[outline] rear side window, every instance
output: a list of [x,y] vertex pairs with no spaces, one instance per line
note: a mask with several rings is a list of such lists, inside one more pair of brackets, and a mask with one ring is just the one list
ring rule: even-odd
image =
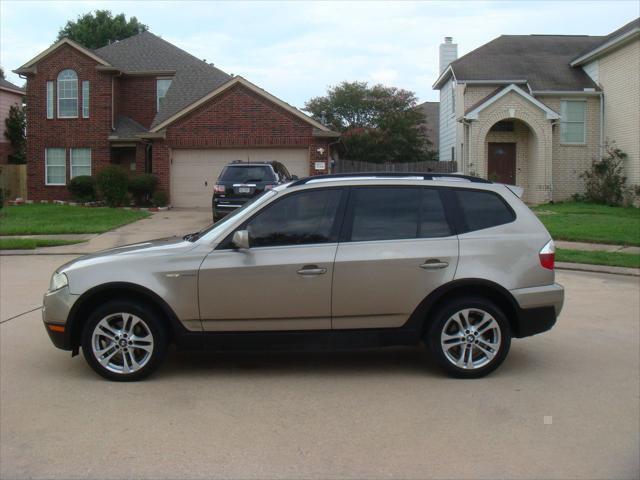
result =
[[455,189],[455,193],[464,218],[465,227],[462,233],[472,231],[493,227],[509,223],[515,220],[515,215],[506,202],[493,192],[484,191]]
[[249,222],[247,226],[251,247],[259,247],[324,243],[337,241],[337,232],[335,226],[335,220],[341,196],[341,191],[333,189],[323,189],[292,194],[267,207]]
[[369,188],[358,188],[353,191],[353,217],[351,233],[351,241],[368,241],[440,237],[447,236],[452,234],[450,227],[445,216],[444,210],[438,190],[434,189],[399,187],[373,187]]
[[225,182],[245,183],[268,182],[275,180],[271,167],[267,166],[227,166],[220,176],[219,180]]

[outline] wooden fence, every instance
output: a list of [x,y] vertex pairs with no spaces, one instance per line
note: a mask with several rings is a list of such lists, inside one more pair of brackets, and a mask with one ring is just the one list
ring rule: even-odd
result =
[[375,163],[340,159],[335,161],[332,173],[351,173],[374,172],[394,172],[402,173],[406,172],[423,173],[453,173],[457,171],[457,165],[455,161],[428,161],[416,162],[394,163]]
[[27,193],[27,173],[25,164],[18,165],[12,164],[2,164],[0,167],[0,187],[3,191],[5,200],[14,199],[20,197],[26,199]]

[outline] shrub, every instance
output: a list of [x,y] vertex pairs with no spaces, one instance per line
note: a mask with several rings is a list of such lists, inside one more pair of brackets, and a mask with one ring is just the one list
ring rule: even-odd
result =
[[153,204],[157,207],[165,207],[168,203],[168,198],[167,193],[161,190],[156,192],[155,192],[153,196]]
[[126,170],[117,166],[113,165],[105,168],[100,171],[97,176],[96,183],[98,192],[104,200],[107,205],[111,207],[118,207],[125,203],[127,196],[127,189],[129,180]]
[[157,177],[150,174],[143,174],[132,178],[129,182],[129,190],[133,196],[134,200],[137,205],[143,205],[148,204],[154,192],[157,185]]
[[90,176],[78,176],[71,179],[67,187],[74,199],[80,202],[90,202],[96,200],[96,183],[94,178]]
[[582,197],[586,201],[614,206],[621,205],[624,197],[626,177],[623,174],[623,162],[627,155],[621,150],[616,147],[614,143],[605,145],[605,154],[600,161],[594,161],[589,169],[584,172],[579,176],[585,180],[585,192]]
[[4,206],[4,198],[5,196],[4,189],[0,188],[0,208],[1,210]]

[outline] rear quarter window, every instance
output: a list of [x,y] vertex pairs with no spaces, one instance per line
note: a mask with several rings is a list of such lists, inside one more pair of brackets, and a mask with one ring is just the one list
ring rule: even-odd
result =
[[477,190],[454,189],[454,194],[456,198],[463,217],[462,228],[461,233],[479,230],[506,224],[515,220],[515,214],[505,201],[497,194],[493,192]]

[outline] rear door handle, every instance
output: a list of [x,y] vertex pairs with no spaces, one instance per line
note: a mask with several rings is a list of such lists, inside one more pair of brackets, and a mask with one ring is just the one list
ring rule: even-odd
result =
[[450,264],[447,262],[441,261],[438,259],[429,259],[419,266],[422,268],[428,270],[435,270],[445,268]]
[[325,274],[328,270],[325,268],[319,268],[318,266],[314,265],[307,265],[297,271],[298,276],[299,275],[306,276],[312,276]]

